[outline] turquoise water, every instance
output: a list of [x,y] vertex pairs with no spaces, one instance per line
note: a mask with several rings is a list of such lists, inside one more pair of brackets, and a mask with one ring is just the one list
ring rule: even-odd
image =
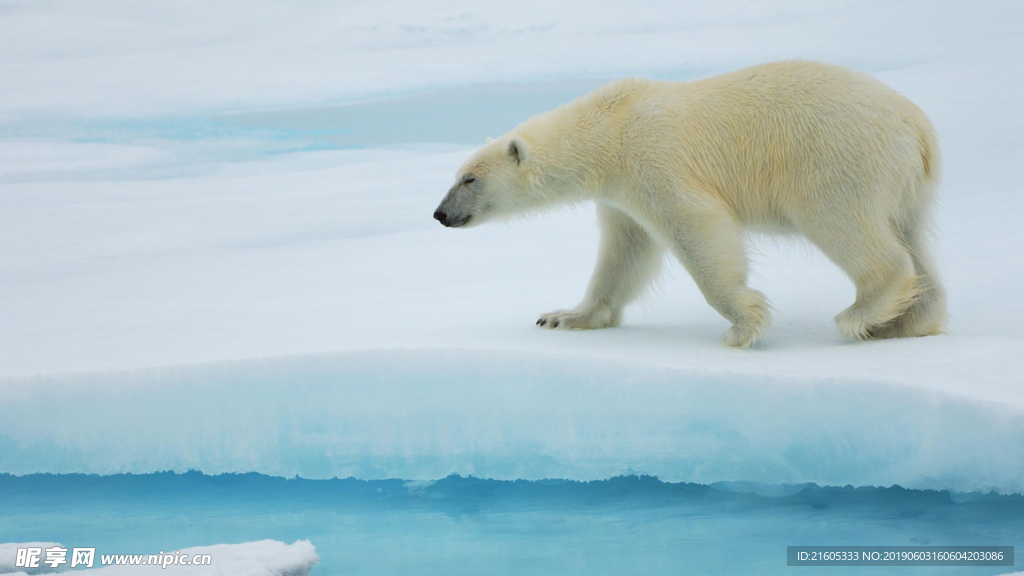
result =
[[347,149],[430,143],[475,145],[509,130],[526,118],[554,108],[590,91],[604,83],[602,78],[523,84],[488,84],[414,93],[364,101],[253,112],[211,111],[204,114],[184,116],[66,118],[54,117],[31,117],[0,123],[0,138],[21,139],[32,138],[84,143],[118,143],[166,141],[191,144],[220,141],[262,142],[262,151],[267,154],[330,149]]
[[338,147],[376,147],[400,144],[445,143],[479,145],[488,137],[496,137],[510,130],[527,118],[557,107],[589,92],[606,81],[599,78],[523,84],[487,84],[411,94],[384,99],[338,105],[217,116],[218,121],[237,129],[262,130],[283,130],[298,133],[313,133],[320,130],[320,140]]
[[[64,475],[0,476],[0,541],[58,541],[65,545],[97,547],[98,553],[149,553],[217,543],[234,543],[270,538],[285,541],[311,539],[322,559],[312,574],[507,574],[544,573],[573,574],[787,574],[786,545],[1003,545],[1024,546],[1024,497],[880,488],[825,488],[814,485],[742,487],[773,496],[737,492],[736,486],[663,483],[651,477],[622,477],[596,482],[542,481],[499,481],[453,476],[433,482],[286,479],[255,474],[210,476],[194,472],[104,476]],[[829,568],[826,573],[949,574],[1003,574],[1010,568]]]
[[[148,117],[93,117],[89,118],[27,117],[0,123],[0,139],[42,139],[83,143],[119,143],[164,141],[194,144],[199,142],[236,141],[262,142],[261,153],[272,154],[330,149],[348,149],[431,143],[479,145],[488,137],[499,136],[529,117],[555,108],[589,92],[610,80],[606,78],[586,78],[543,82],[483,84],[395,95],[361,101],[260,111],[212,111],[196,115],[168,115]],[[697,75],[690,72],[667,75],[666,79],[688,79]],[[224,159],[238,159],[229,154]]]

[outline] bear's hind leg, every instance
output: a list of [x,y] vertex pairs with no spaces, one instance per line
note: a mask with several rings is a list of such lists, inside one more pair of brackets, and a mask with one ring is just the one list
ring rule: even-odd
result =
[[574,329],[579,330],[604,328],[618,325],[621,320],[622,309],[648,286],[660,267],[663,249],[643,228],[630,217],[617,209],[599,204],[597,210],[601,233],[601,243],[597,263],[584,298],[574,309],[550,312],[542,315],[537,321],[537,325],[552,329]]
[[945,291],[930,252],[927,240],[926,217],[920,214],[914,214],[904,222],[894,226],[894,230],[903,245],[907,247],[913,262],[915,272],[919,280],[918,295],[902,314],[881,328],[872,330],[872,336],[879,338],[914,337],[932,335],[943,333],[947,317],[945,297]]
[[855,303],[835,317],[839,334],[859,340],[889,336],[890,325],[919,297],[922,287],[909,251],[897,238],[889,225],[863,220],[850,220],[842,223],[834,222],[827,226],[803,228],[804,234],[850,277],[856,287]]

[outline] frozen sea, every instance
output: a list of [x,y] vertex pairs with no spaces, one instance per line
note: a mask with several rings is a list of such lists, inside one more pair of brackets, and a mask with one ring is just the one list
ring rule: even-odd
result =
[[[1021,8],[1017,2],[804,2],[482,4],[456,1],[430,7],[405,1],[260,3],[187,1],[164,5],[91,0],[0,5],[0,393],[0,542],[47,541],[135,552],[262,540],[311,541],[321,559],[312,574],[430,573],[776,573],[784,571],[786,544],[1019,545],[1024,528],[1024,309],[1021,304],[1024,134]],[[778,310],[765,346],[741,352],[720,345],[727,323],[707,305],[686,273],[673,262],[654,293],[629,309],[619,329],[580,333],[541,331],[532,324],[539,313],[574,304],[581,296],[596,254],[595,217],[588,205],[469,231],[443,229],[430,217],[465,157],[485,139],[620,76],[686,81],[769,60],[795,57],[831,61],[874,74],[920,105],[936,123],[945,159],[936,245],[950,297],[950,335],[912,340],[854,343],[838,338],[831,318],[853,301],[853,286],[820,253],[800,241],[753,238],[754,284]],[[977,574],[1012,572],[1012,568],[975,568]]]

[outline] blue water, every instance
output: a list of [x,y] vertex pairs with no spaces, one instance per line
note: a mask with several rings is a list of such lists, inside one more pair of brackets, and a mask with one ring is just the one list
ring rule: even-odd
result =
[[604,83],[606,79],[581,79],[524,84],[485,84],[403,95],[390,98],[338,105],[222,115],[217,117],[218,121],[237,129],[262,130],[282,130],[297,133],[319,132],[320,139],[338,147],[373,147],[399,144],[444,143],[479,145],[488,137],[496,137],[510,130],[527,118],[555,108],[589,92]]
[[88,118],[26,117],[0,123],[0,138],[23,139],[27,138],[100,143],[148,142],[163,140],[194,144],[201,141],[236,140],[263,142],[270,153],[326,149],[363,148],[404,144],[433,143],[480,144],[488,136],[499,136],[526,118],[556,107],[588,92],[604,83],[604,78],[524,84],[488,84],[413,93],[366,101],[252,112],[214,111],[191,115],[165,115],[145,117],[92,117]]
[[[620,477],[597,482],[545,481],[499,481],[453,476],[433,482],[286,479],[256,474],[210,476],[195,472],[105,476],[71,475],[0,476],[0,541],[57,541],[70,546],[94,546],[102,553],[149,553],[217,543],[234,543],[269,538],[285,541],[311,539],[322,559],[313,574],[507,574],[544,573],[573,574],[788,574],[795,569],[786,567],[786,545],[1003,545],[1024,546],[1024,496],[876,488],[800,486],[754,486],[759,494],[737,492],[737,486],[663,483],[652,477]],[[885,574],[1000,574],[1013,570],[1003,567],[934,569],[911,567],[884,569]],[[875,568],[826,568],[828,574],[884,572]],[[802,568],[799,573],[810,574],[816,569]]]

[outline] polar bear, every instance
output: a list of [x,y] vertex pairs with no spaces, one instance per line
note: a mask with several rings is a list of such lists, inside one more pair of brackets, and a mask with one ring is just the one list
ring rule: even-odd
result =
[[940,155],[935,132],[927,116],[911,102],[872,77],[835,65],[783,60],[687,83],[624,78],[565,105],[527,120],[502,137],[491,140],[467,160],[433,216],[447,227],[466,227],[559,204],[595,200],[601,232],[599,259],[582,302],[577,307],[543,314],[536,324],[551,329],[596,329],[619,325],[624,307],[641,293],[658,271],[666,247],[689,271],[708,303],[733,324],[723,338],[729,346],[747,347],[762,337],[770,322],[770,306],[762,293],[747,286],[746,231],[800,234],[821,249],[856,284],[856,301],[835,318],[840,334],[857,339],[920,336],[941,333],[946,320],[945,293],[929,250],[930,214],[940,169]]

